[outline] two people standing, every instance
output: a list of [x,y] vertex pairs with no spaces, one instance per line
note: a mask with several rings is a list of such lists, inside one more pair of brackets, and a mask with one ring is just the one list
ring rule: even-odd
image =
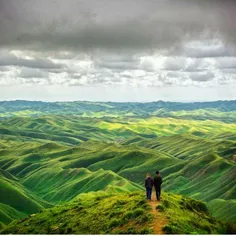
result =
[[146,176],[145,182],[146,194],[147,199],[151,200],[152,190],[153,186],[155,187],[156,193],[156,199],[159,200],[160,200],[161,192],[161,185],[163,181],[162,182],[162,178],[159,172],[160,171],[156,171],[156,175],[153,180],[148,172],[148,174]]

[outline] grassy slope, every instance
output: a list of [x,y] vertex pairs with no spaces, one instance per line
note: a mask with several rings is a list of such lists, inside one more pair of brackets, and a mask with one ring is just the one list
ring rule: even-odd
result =
[[203,202],[184,197],[184,196],[168,193],[163,193],[161,204],[156,208],[160,211],[167,217],[168,223],[163,229],[166,234],[229,234],[236,233],[236,222],[232,223],[223,223],[211,216],[207,207]]
[[48,204],[47,202],[43,201],[35,195],[29,190],[20,184],[18,180],[14,178],[11,174],[4,170],[0,169],[0,218],[1,222],[5,223],[9,223],[11,220],[22,217],[26,214],[32,213],[44,209],[42,208],[52,206],[52,204]]
[[216,121],[205,121],[183,120],[168,118],[125,118],[83,118],[76,116],[44,116],[36,118],[24,117],[9,118],[4,120],[0,123],[0,134],[2,134],[4,139],[16,140],[26,140],[24,139],[36,140],[40,142],[44,142],[49,140],[69,145],[74,145],[79,144],[84,141],[91,140],[114,141],[118,142],[125,141],[128,139],[140,137],[141,138],[153,138],[161,136],[170,136],[175,134],[190,133],[203,136],[207,136],[209,134],[219,135],[223,133],[232,133],[232,130],[236,130],[236,124],[227,124]]
[[[106,191],[130,191],[142,189],[140,186],[125,179],[113,172],[108,170],[104,171],[101,168],[93,173],[82,166],[86,166],[86,162],[89,163],[89,157],[95,161],[99,158],[102,159],[102,154],[84,147],[75,147],[59,145],[54,143],[38,144],[25,142],[24,145],[14,142],[14,149],[12,149],[11,145],[2,149],[2,156],[0,159],[0,163],[3,169],[13,176],[19,178],[20,183],[28,189],[35,193],[45,200],[53,203],[70,200],[79,193],[106,189]],[[97,145],[96,150],[101,150],[106,144]],[[80,166],[75,166],[75,163],[79,160],[81,161]]]
[[[127,189],[137,189],[137,185],[128,183],[122,177],[143,185],[143,176],[148,172],[157,168],[161,170],[165,179],[164,185],[165,189],[208,201],[217,198],[229,200],[235,198],[235,163],[232,158],[235,151],[235,125],[209,121],[182,121],[170,118],[151,118],[147,119],[127,118],[105,118],[101,119],[70,117],[45,116],[34,118],[11,118],[2,121],[2,133],[0,145],[0,166],[19,179],[21,183],[46,199],[55,202],[70,200],[78,193],[85,191],[102,189],[106,188],[110,191],[123,191]],[[87,140],[100,140],[120,142],[125,141],[121,144],[86,141]],[[96,173],[101,168],[115,172],[120,176],[110,172]],[[219,211],[218,215],[230,217],[227,212]],[[42,179],[46,183],[43,188],[39,185]],[[97,174],[101,181],[96,186]],[[57,141],[53,143],[48,143],[48,139]],[[83,172],[82,176],[78,171],[78,167]],[[89,179],[92,183],[85,186]],[[75,144],[81,144],[78,146],[71,146]]]
[[[144,198],[144,192],[137,192],[126,194],[119,194],[115,195],[102,192],[90,193],[86,194],[82,194],[73,202],[46,210],[31,217],[27,217],[19,222],[18,220],[11,223],[6,227],[0,233],[5,234],[65,234],[128,234],[148,234],[152,233],[152,226],[153,216],[150,208]],[[220,234],[229,233],[230,228],[227,225],[216,220],[209,215],[205,205],[203,203],[172,194],[163,194],[163,202],[158,208],[168,220],[167,225],[163,227],[166,233],[179,233],[183,234],[194,233],[222,233]],[[195,220],[200,216],[201,220]],[[231,229],[236,226],[232,224]]]
[[50,233],[65,234],[99,234],[121,232],[123,231],[118,227],[129,223],[130,228],[139,226],[140,230],[139,233],[151,232],[147,226],[147,223],[150,219],[147,211],[148,207],[145,200],[143,200],[143,195],[137,194],[110,195],[106,193],[101,193],[97,192],[97,193],[82,194],[76,201],[44,211],[31,218],[27,218],[19,223],[20,222],[12,222],[6,229],[0,232],[6,234],[10,233],[25,234],[46,234]]
[[21,212],[17,210],[9,205],[8,205],[1,203],[0,204],[0,220],[3,224],[7,224],[16,219],[19,219],[25,217],[27,214],[23,212]]
[[33,191],[37,193],[44,199],[50,202],[56,203],[68,201],[72,199],[81,193],[86,193],[86,192],[102,190],[108,191],[118,192],[133,191],[137,190],[142,189],[140,186],[127,180],[123,178],[111,171],[105,171],[101,169],[95,172],[92,172],[84,168],[65,169],[52,167],[54,168],[45,168],[40,170],[26,178],[22,183]]
[[236,219],[236,200],[229,200],[227,201],[223,199],[214,199],[208,203],[208,206],[213,215],[214,216],[223,220],[225,219],[225,215],[226,215],[230,216],[228,218],[229,221],[232,221]]
[[[83,191],[96,190],[103,189],[113,184],[117,186],[115,189],[121,191],[128,187],[128,189],[134,189],[138,186],[128,184],[124,179],[115,180],[114,174],[100,174],[98,179],[95,172],[102,168],[106,170],[111,170],[124,177],[136,183],[143,184],[143,176],[151,170],[160,169],[165,177],[165,189],[190,196],[207,201],[217,198],[226,199],[235,199],[235,164],[231,161],[227,159],[234,151],[225,153],[222,157],[216,154],[232,148],[234,144],[233,140],[223,142],[219,139],[211,140],[199,137],[188,135],[178,135],[170,137],[161,137],[157,139],[148,139],[127,145],[109,144],[89,141],[84,143],[77,147],[64,146],[51,143],[43,144],[34,144],[32,145],[25,143],[25,148],[20,144],[12,150],[11,146],[3,150],[4,156],[0,161],[5,169],[21,179],[22,183],[48,201],[56,202],[65,201],[73,198],[77,194]],[[79,168],[87,167],[92,172],[88,174],[85,169],[81,176]],[[92,182],[84,187],[88,180]],[[224,216],[232,218],[230,216],[224,212]],[[43,180],[45,185],[39,185]],[[193,160],[189,163],[189,156]],[[110,181],[101,181],[105,178]],[[17,158],[12,157],[17,153]],[[99,184],[94,184],[100,179]],[[214,186],[211,184],[214,180]]]

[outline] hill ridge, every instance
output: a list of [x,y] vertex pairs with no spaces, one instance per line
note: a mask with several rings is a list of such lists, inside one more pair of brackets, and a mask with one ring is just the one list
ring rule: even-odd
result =
[[[151,234],[159,232],[169,234],[179,234],[180,231],[183,234],[196,233],[201,234],[208,233],[218,233],[222,234],[235,232],[236,228],[236,224],[226,224],[213,218],[208,212],[207,208],[202,202],[194,200],[181,196],[168,193],[163,193],[161,202],[152,201],[148,203],[144,198],[144,192],[137,192],[117,194],[109,194],[101,191],[99,192],[93,192],[86,194],[82,194],[72,202],[63,205],[59,205],[35,214],[28,216],[20,221],[14,221],[0,231],[1,234],[17,233],[18,234],[95,234],[131,234]],[[196,217],[201,217],[201,221],[198,221]],[[89,222],[93,222],[92,226]]]

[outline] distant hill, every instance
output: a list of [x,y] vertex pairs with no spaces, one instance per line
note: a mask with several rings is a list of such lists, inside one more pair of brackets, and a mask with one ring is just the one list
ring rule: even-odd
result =
[[139,103],[127,102],[123,103],[109,102],[88,102],[84,101],[66,102],[51,102],[31,101],[17,100],[15,101],[4,101],[0,102],[0,117],[19,116],[34,116],[50,114],[58,114],[77,115],[85,117],[118,117],[122,116],[131,117],[148,117],[152,116],[163,117],[169,117],[185,119],[197,119],[201,120],[212,119],[227,122],[236,122],[236,101],[226,101],[204,102],[185,103],[175,102],[166,102],[162,101],[143,103]]
[[209,121],[192,120],[188,120],[172,118],[162,118],[158,117],[140,118],[131,117],[127,118],[121,117],[107,118],[81,117],[73,115],[70,116],[66,115],[47,115],[49,116],[31,117],[11,117],[0,120],[0,135],[13,140],[36,140],[40,142],[45,142],[52,141],[69,145],[77,145],[89,140],[101,140],[105,142],[111,141],[116,142],[123,142],[133,138],[146,139],[146,138],[151,139],[163,136],[171,136],[171,135],[187,133],[198,137],[215,138],[214,136],[218,136],[219,139],[229,139],[230,134],[236,140],[234,133],[236,126],[234,123],[225,123],[213,120]]

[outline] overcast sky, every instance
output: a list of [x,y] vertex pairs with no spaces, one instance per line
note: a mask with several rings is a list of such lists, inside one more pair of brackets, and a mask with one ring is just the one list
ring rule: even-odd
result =
[[236,23],[236,1],[202,0],[78,0],[0,0],[0,100],[8,100],[19,99],[52,101],[65,100],[122,101],[153,101],[157,100],[180,101],[194,101],[229,100],[236,99]]

